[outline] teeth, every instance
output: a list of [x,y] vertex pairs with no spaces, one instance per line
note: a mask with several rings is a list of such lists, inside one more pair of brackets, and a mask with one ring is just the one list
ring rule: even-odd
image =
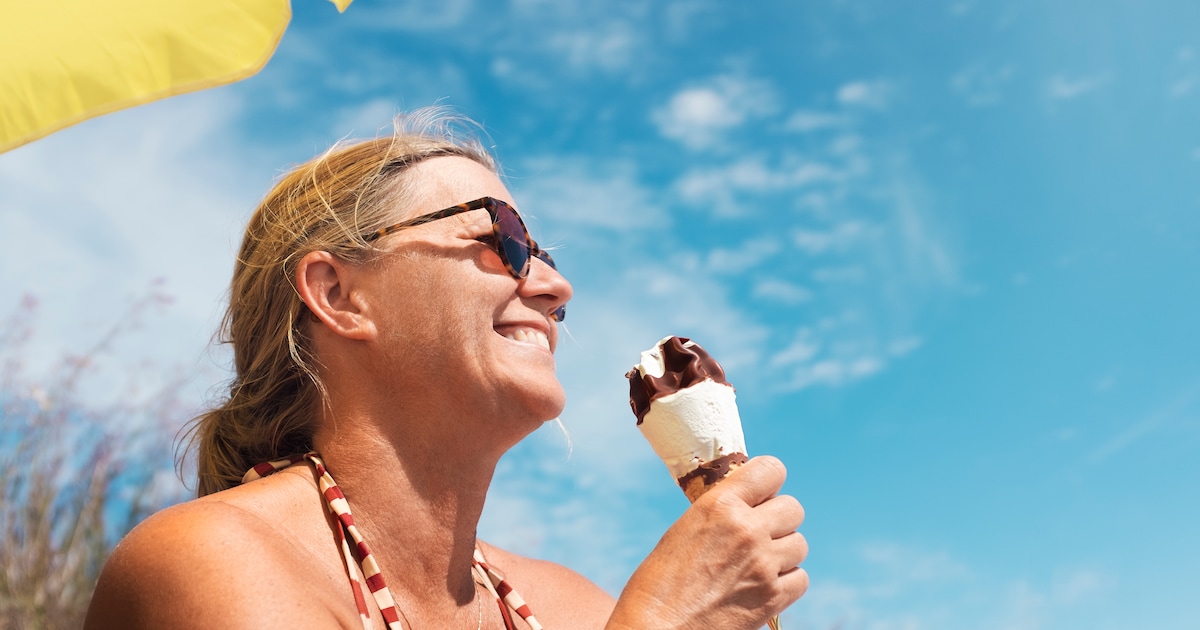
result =
[[519,329],[505,337],[518,342],[534,344],[548,350],[550,349],[549,341],[547,336],[539,331],[526,329]]

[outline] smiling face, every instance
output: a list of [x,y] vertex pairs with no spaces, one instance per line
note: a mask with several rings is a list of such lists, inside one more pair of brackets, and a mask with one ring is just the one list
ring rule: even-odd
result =
[[[524,424],[527,432],[544,421],[559,416],[566,397],[556,377],[553,352],[558,342],[558,329],[550,314],[571,297],[571,285],[556,271],[540,260],[534,260],[527,278],[514,279],[490,244],[491,219],[484,209],[397,231],[375,243],[387,253],[362,270],[361,287],[367,308],[377,328],[366,374],[400,398],[392,402],[411,412],[428,411],[436,414],[478,418],[482,429],[509,418],[506,427]],[[410,183],[408,209],[398,221],[487,196],[513,203],[511,195],[495,173],[470,159],[440,156],[412,166],[404,175]]]

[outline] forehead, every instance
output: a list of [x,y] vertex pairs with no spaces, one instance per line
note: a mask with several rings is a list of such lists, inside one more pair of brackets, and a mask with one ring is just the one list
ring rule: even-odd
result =
[[499,177],[488,168],[470,159],[456,156],[442,156],[423,161],[410,168],[405,174],[410,201],[405,218],[410,218],[484,197],[492,197],[513,204],[511,195]]

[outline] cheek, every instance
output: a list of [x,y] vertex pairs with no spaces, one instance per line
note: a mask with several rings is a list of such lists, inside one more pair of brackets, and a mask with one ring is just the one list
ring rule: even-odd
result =
[[[489,337],[495,334],[493,326],[513,300],[517,299],[517,282],[504,269],[497,255],[489,249],[477,258],[469,260],[449,260],[424,259],[421,264],[408,266],[408,274],[392,276],[387,284],[374,288],[380,300],[381,322],[386,325],[389,336],[426,347],[427,352],[453,353],[454,349],[474,351],[490,341]],[[495,269],[480,269],[494,263]]]
[[494,273],[498,272],[509,273],[498,253],[489,246],[485,251],[480,254],[479,259],[479,265],[488,271]]
[[[404,298],[395,300],[392,305],[396,316],[390,319],[391,336],[403,342],[406,347],[401,349],[450,368],[446,363],[464,363],[475,357],[482,357],[495,332],[493,328],[497,310],[494,299],[489,302],[486,297],[466,291],[443,287],[417,287]],[[454,369],[463,369],[461,364]]]

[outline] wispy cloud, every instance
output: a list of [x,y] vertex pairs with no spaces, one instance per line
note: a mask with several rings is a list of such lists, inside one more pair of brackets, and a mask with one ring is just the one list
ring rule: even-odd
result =
[[[951,246],[953,242],[944,231],[945,227],[937,222],[929,209],[929,203],[922,188],[914,177],[897,177],[885,190],[889,200],[892,214],[885,229],[898,238],[894,241],[901,247],[897,262],[905,275],[904,283],[911,282],[916,286],[923,288],[951,288],[959,285],[959,274],[958,263]],[[902,165],[894,165],[895,172],[904,173],[907,169]]]
[[829,163],[803,158],[788,159],[786,163],[770,167],[761,156],[752,156],[739,159],[729,164],[713,167],[696,167],[681,175],[674,186],[682,198],[701,207],[710,208],[717,216],[732,217],[741,216],[751,212],[743,198],[748,197],[759,199],[768,194],[795,190],[823,183],[844,181],[853,176],[852,172]]
[[1002,630],[1041,630],[1044,626],[1047,615],[1047,598],[1044,593],[1036,589],[1028,582],[1024,580],[1020,580],[1011,585],[1000,595],[1005,604],[1005,611],[998,620],[999,626]]
[[[505,9],[483,3],[487,11],[508,13],[502,17],[522,27],[482,38],[484,45],[503,52],[509,70],[518,69],[521,75],[548,75],[558,77],[559,82],[550,84],[551,89],[562,89],[562,81],[592,80],[600,76],[626,81],[641,74],[641,65],[658,53],[662,35],[658,29],[665,29],[673,35],[686,36],[691,24],[688,18],[646,3],[591,4],[520,0],[507,4]],[[500,47],[492,44],[493,37],[504,43]]]
[[1104,73],[1080,77],[1071,77],[1063,75],[1056,75],[1049,78],[1045,83],[1044,94],[1051,101],[1064,101],[1076,99],[1084,95],[1097,91],[1112,81],[1111,75]]
[[669,41],[678,42],[695,36],[699,26],[706,23],[710,24],[722,20],[720,9],[724,6],[719,2],[712,0],[695,0],[687,3],[673,3],[665,5],[663,9],[663,25],[664,35]]
[[734,75],[723,75],[677,92],[662,106],[654,111],[651,117],[663,136],[677,141],[689,148],[696,150],[713,146],[728,132],[753,119],[773,113],[777,109],[775,88],[766,81]]
[[512,87],[519,87],[537,93],[548,93],[554,90],[556,79],[550,76],[541,68],[524,63],[512,57],[498,54],[492,59],[489,69],[493,77]]
[[569,67],[584,72],[594,69],[610,72],[620,71],[630,66],[639,44],[637,32],[631,25],[621,22],[610,22],[600,27],[593,27],[571,32],[561,32],[554,35],[546,42],[546,46],[553,54],[560,55]]
[[891,341],[887,346],[887,353],[893,357],[901,357],[911,353],[923,345],[924,341],[920,336],[910,335]]
[[1193,403],[1200,398],[1200,381],[1189,384],[1159,408],[1132,423],[1111,437],[1090,453],[1086,459],[1087,464],[1100,465],[1150,434],[1173,422],[1178,422],[1185,417],[1194,417],[1199,414],[1193,409]]
[[1196,64],[1196,52],[1190,47],[1184,46],[1177,51],[1171,73],[1176,77],[1170,81],[1167,92],[1171,97],[1178,98],[1184,97],[1192,93],[1200,84],[1200,64]]
[[1053,578],[1050,588],[1050,596],[1052,601],[1068,606],[1084,603],[1112,591],[1117,585],[1117,579],[1106,572],[1091,568],[1082,568],[1057,573]]
[[812,269],[811,276],[814,281],[821,283],[852,283],[861,282],[867,279],[867,269],[862,265],[855,264],[832,267],[828,266]]
[[[1004,608],[995,612],[987,627],[1002,630],[1039,630],[1060,627],[1062,622],[1072,618],[1079,619],[1079,607],[1094,606],[1116,590],[1118,579],[1110,573],[1092,568],[1057,569],[1049,581],[1024,578],[1014,580],[999,591],[999,601]],[[1080,627],[1092,627],[1085,624]]]
[[882,570],[893,579],[892,588],[897,588],[902,584],[926,581],[944,581],[960,579],[969,576],[971,572],[966,565],[943,550],[937,551],[918,549],[892,542],[871,542],[861,546],[859,553],[865,562]]
[[771,356],[769,364],[773,367],[782,367],[791,365],[808,363],[817,355],[821,347],[814,337],[811,330],[803,327],[790,344]]
[[776,378],[772,385],[776,389],[786,391],[802,390],[811,387],[842,387],[875,375],[886,369],[891,362],[906,356],[917,350],[925,341],[917,335],[905,335],[886,341],[881,341],[871,322],[854,313],[846,313],[839,317],[824,318],[815,324],[802,326],[790,334],[776,331],[775,338],[785,342],[779,349],[769,354],[766,360]]
[[885,367],[886,362],[878,356],[866,355],[849,358],[825,358],[799,366],[792,371],[792,379],[784,385],[791,390],[799,390],[817,385],[836,386],[844,385],[878,373]]
[[794,305],[811,301],[814,297],[812,291],[801,285],[789,281],[776,278],[761,278],[756,281],[752,290],[752,294],[756,299]]
[[842,386],[876,374],[887,366],[887,357],[873,348],[873,343],[864,339],[847,343],[846,336],[837,334],[836,328],[842,325],[827,319],[825,324],[816,328],[805,326],[798,330],[788,345],[770,355],[768,362],[774,368],[787,375],[778,386],[785,390],[798,390],[816,386]]
[[[747,295],[761,309],[771,309],[774,318],[841,321],[841,313],[893,313],[842,325],[813,326],[809,337],[801,338],[768,323],[776,339],[787,339],[787,350],[766,355],[766,360],[787,369],[766,375],[765,385],[773,391],[845,386],[882,372],[890,363],[920,348],[922,337],[904,328],[910,315],[931,292],[956,286],[958,273],[953,251],[925,196],[921,180],[903,158],[903,151],[885,152],[860,131],[858,119],[886,106],[895,93],[892,81],[878,80],[845,83],[839,90],[839,110],[792,109],[789,113],[764,111],[759,115],[767,124],[782,115],[784,128],[804,133],[822,129],[835,130],[837,134],[807,153],[786,149],[768,153],[751,148],[728,160],[718,152],[676,177],[673,187],[685,210],[703,209],[717,222],[758,217],[771,224],[741,242],[771,245],[754,251],[725,245],[697,257],[710,270],[762,270],[770,274],[744,287],[730,287],[730,291]],[[745,124],[746,116],[723,118],[723,133],[734,147],[737,136],[727,132],[735,125]],[[721,99],[715,90],[706,96],[713,106],[703,110],[714,115]]]
[[423,32],[448,30],[461,28],[472,12],[474,4],[473,0],[447,0],[438,2],[417,2],[373,4],[367,3],[355,4],[352,9],[339,16],[333,16],[329,19],[344,21],[354,28],[364,30],[378,30],[402,32]]
[[795,246],[811,255],[817,255],[832,251],[844,252],[849,249],[862,239],[868,230],[867,224],[860,220],[846,220],[826,230],[798,229],[793,231],[791,237]]
[[380,97],[368,100],[362,103],[347,107],[340,110],[335,117],[330,129],[331,135],[335,137],[352,137],[356,138],[373,137],[381,133],[390,133],[393,119],[400,111],[394,100]]
[[[420,53],[409,55],[391,53],[377,44],[382,38],[373,30],[386,27],[370,20],[371,9],[361,13],[355,5],[343,15],[330,17],[332,24],[293,24],[267,69],[249,80],[233,86],[235,92],[245,95],[247,116],[260,120],[284,116],[307,120],[305,125],[296,125],[287,139],[297,141],[297,147],[309,154],[346,133],[346,129],[330,127],[349,112],[372,100],[389,101],[397,110],[406,111],[430,105],[453,94],[461,105],[464,96],[474,93],[476,80],[467,76],[468,69],[456,59],[441,57],[434,59]],[[427,32],[398,34],[400,38],[437,40],[439,30]],[[466,48],[482,47],[481,38],[466,38],[457,44]],[[378,120],[378,126],[390,122],[388,117]],[[360,32],[358,19],[369,32]],[[314,111],[297,111],[300,106]]]
[[884,80],[876,80],[870,81],[860,80],[846,83],[839,87],[836,94],[837,101],[843,105],[853,107],[863,107],[877,109],[883,109],[887,107],[894,88],[893,84]]
[[1016,67],[1011,64],[1004,64],[992,65],[981,63],[968,66],[952,76],[950,80],[951,87],[970,104],[976,106],[995,105],[1001,101],[1007,86],[1016,74]]
[[718,248],[709,252],[706,259],[706,267],[714,273],[725,274],[740,274],[759,265],[764,261],[782,250],[782,246],[778,239],[772,236],[764,236],[745,241],[737,248]]
[[572,245],[594,242],[596,236],[589,231],[597,228],[616,232],[635,231],[647,228],[664,228],[672,221],[657,193],[640,181],[639,167],[635,162],[621,159],[603,161],[592,157],[561,155],[532,157],[506,167],[506,175],[524,215],[536,224],[543,219],[566,232],[550,238],[564,238]]
[[1119,583],[1115,575],[1102,567],[1053,566],[1040,575],[1004,574],[984,571],[948,550],[920,544],[884,540],[860,543],[852,554],[844,555],[836,574],[817,577],[794,613],[793,620],[814,628],[934,630],[964,628],[991,630],[1035,630],[1094,627],[1087,612],[1115,593]]
[[893,542],[876,541],[860,544],[853,555],[844,559],[844,571],[858,576],[853,579],[828,575],[816,579],[793,615],[784,618],[804,627],[885,630],[927,630],[944,628],[977,627],[980,616],[978,609],[970,610],[971,600],[981,594],[976,589],[966,586],[974,576],[972,569],[946,551]]
[[1168,94],[1173,97],[1177,98],[1186,96],[1192,92],[1200,83],[1200,75],[1187,75],[1172,82],[1168,88]]
[[951,15],[958,17],[964,16],[972,12],[978,4],[978,0],[958,0],[949,4],[948,11]]
[[840,113],[832,113],[809,110],[799,110],[791,114],[784,123],[784,128],[789,131],[810,132],[834,128],[842,128],[852,124],[853,120],[848,115]]

